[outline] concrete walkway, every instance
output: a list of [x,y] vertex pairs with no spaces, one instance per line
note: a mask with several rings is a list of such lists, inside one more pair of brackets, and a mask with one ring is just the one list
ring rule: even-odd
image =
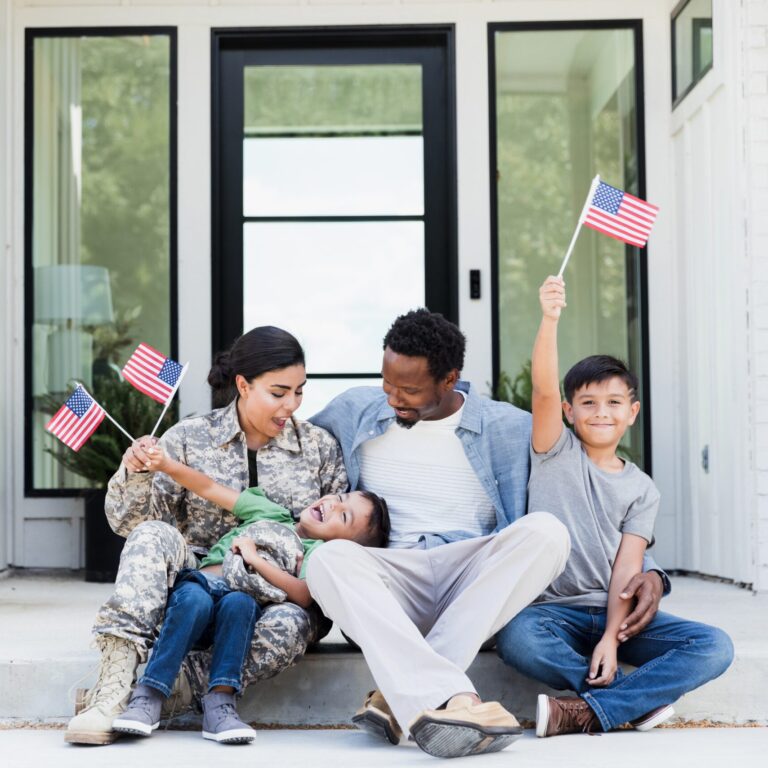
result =
[[62,730],[0,730],[0,764],[6,768],[34,768],[52,766],[56,768],[164,768],[223,765],[270,766],[285,768],[362,768],[451,766],[530,768],[650,768],[723,768],[733,764],[743,768],[763,768],[768,750],[768,728],[659,729],[646,733],[627,731],[596,736],[576,735],[537,740],[531,731],[501,753],[442,762],[425,754],[412,744],[393,747],[358,731],[342,730],[260,730],[254,743],[246,746],[224,746],[203,740],[196,732],[159,731],[151,739],[134,741],[123,740],[106,747],[78,747],[64,743]]

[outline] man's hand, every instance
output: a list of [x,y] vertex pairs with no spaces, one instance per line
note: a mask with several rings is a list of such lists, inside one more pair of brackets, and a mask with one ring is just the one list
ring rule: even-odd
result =
[[663,591],[663,585],[661,577],[656,571],[635,574],[620,595],[621,600],[637,600],[634,610],[626,618],[619,628],[618,641],[624,642],[642,631],[651,621],[658,610]]
[[148,471],[148,463],[150,458],[147,451],[158,442],[156,437],[142,436],[133,443],[125,452],[122,458],[122,462],[126,467],[129,473],[144,472]]

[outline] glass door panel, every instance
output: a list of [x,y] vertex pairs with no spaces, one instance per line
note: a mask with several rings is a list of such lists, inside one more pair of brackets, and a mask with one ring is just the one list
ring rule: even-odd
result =
[[[220,119],[218,196],[213,202],[220,214],[219,245],[214,254],[214,346],[225,348],[238,333],[258,325],[274,324],[294,333],[305,347],[309,380],[300,416],[307,417],[348,386],[379,381],[383,337],[395,316],[424,305],[456,321],[454,148],[450,123],[452,92],[448,82],[446,31],[421,37],[416,30],[405,45],[402,32],[374,30],[350,31],[324,31],[298,32],[278,41],[268,33],[244,33],[235,44],[222,32],[218,108]],[[237,307],[228,298],[239,293],[243,299]]]
[[[594,175],[617,187],[643,197],[641,185],[635,30],[625,25],[619,28],[497,29],[494,35],[494,87],[496,144],[495,235],[498,312],[496,340],[495,377],[512,381],[525,370],[540,317],[537,289],[547,275],[557,273]],[[559,330],[561,375],[580,358],[599,352],[625,359],[640,378],[645,415],[626,436],[625,452],[642,466],[645,456],[648,396],[644,333],[641,256],[639,250],[583,227],[564,277],[568,292],[568,310]]]

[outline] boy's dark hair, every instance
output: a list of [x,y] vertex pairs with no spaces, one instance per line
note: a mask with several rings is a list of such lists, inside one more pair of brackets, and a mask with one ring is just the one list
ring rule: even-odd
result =
[[360,494],[371,503],[372,507],[368,528],[365,533],[363,541],[359,542],[365,546],[376,547],[386,547],[388,543],[391,528],[388,507],[386,501],[381,497],[374,493],[367,491],[360,491]]
[[583,359],[572,366],[565,376],[563,384],[565,397],[568,403],[572,403],[575,392],[583,386],[594,383],[599,383],[615,377],[621,379],[629,390],[632,403],[637,399],[638,379],[628,368],[624,362],[614,357],[607,355],[594,355]]
[[456,325],[444,318],[441,314],[431,312],[423,307],[399,316],[391,326],[383,341],[383,349],[389,348],[397,354],[415,357],[419,356],[427,358],[429,372],[436,382],[442,380],[454,369],[459,371],[463,368],[465,349],[465,337]]

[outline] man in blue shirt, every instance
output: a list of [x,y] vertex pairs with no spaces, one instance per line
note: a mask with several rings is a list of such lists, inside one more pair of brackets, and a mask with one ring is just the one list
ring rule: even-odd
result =
[[328,430],[340,441],[352,489],[368,490],[387,498],[391,522],[390,548],[383,550],[364,548],[352,542],[330,542],[317,552],[307,571],[310,591],[322,608],[363,651],[379,690],[372,693],[354,720],[359,727],[383,733],[395,744],[406,727],[422,749],[435,756],[448,757],[499,751],[523,733],[516,719],[496,702],[482,703],[465,672],[482,645],[546,588],[563,569],[570,549],[567,530],[548,513],[526,514],[526,490],[529,467],[530,415],[508,404],[484,399],[458,377],[464,361],[465,339],[457,327],[437,314],[419,309],[398,318],[384,338],[383,388],[356,387],[336,398],[311,421]]

